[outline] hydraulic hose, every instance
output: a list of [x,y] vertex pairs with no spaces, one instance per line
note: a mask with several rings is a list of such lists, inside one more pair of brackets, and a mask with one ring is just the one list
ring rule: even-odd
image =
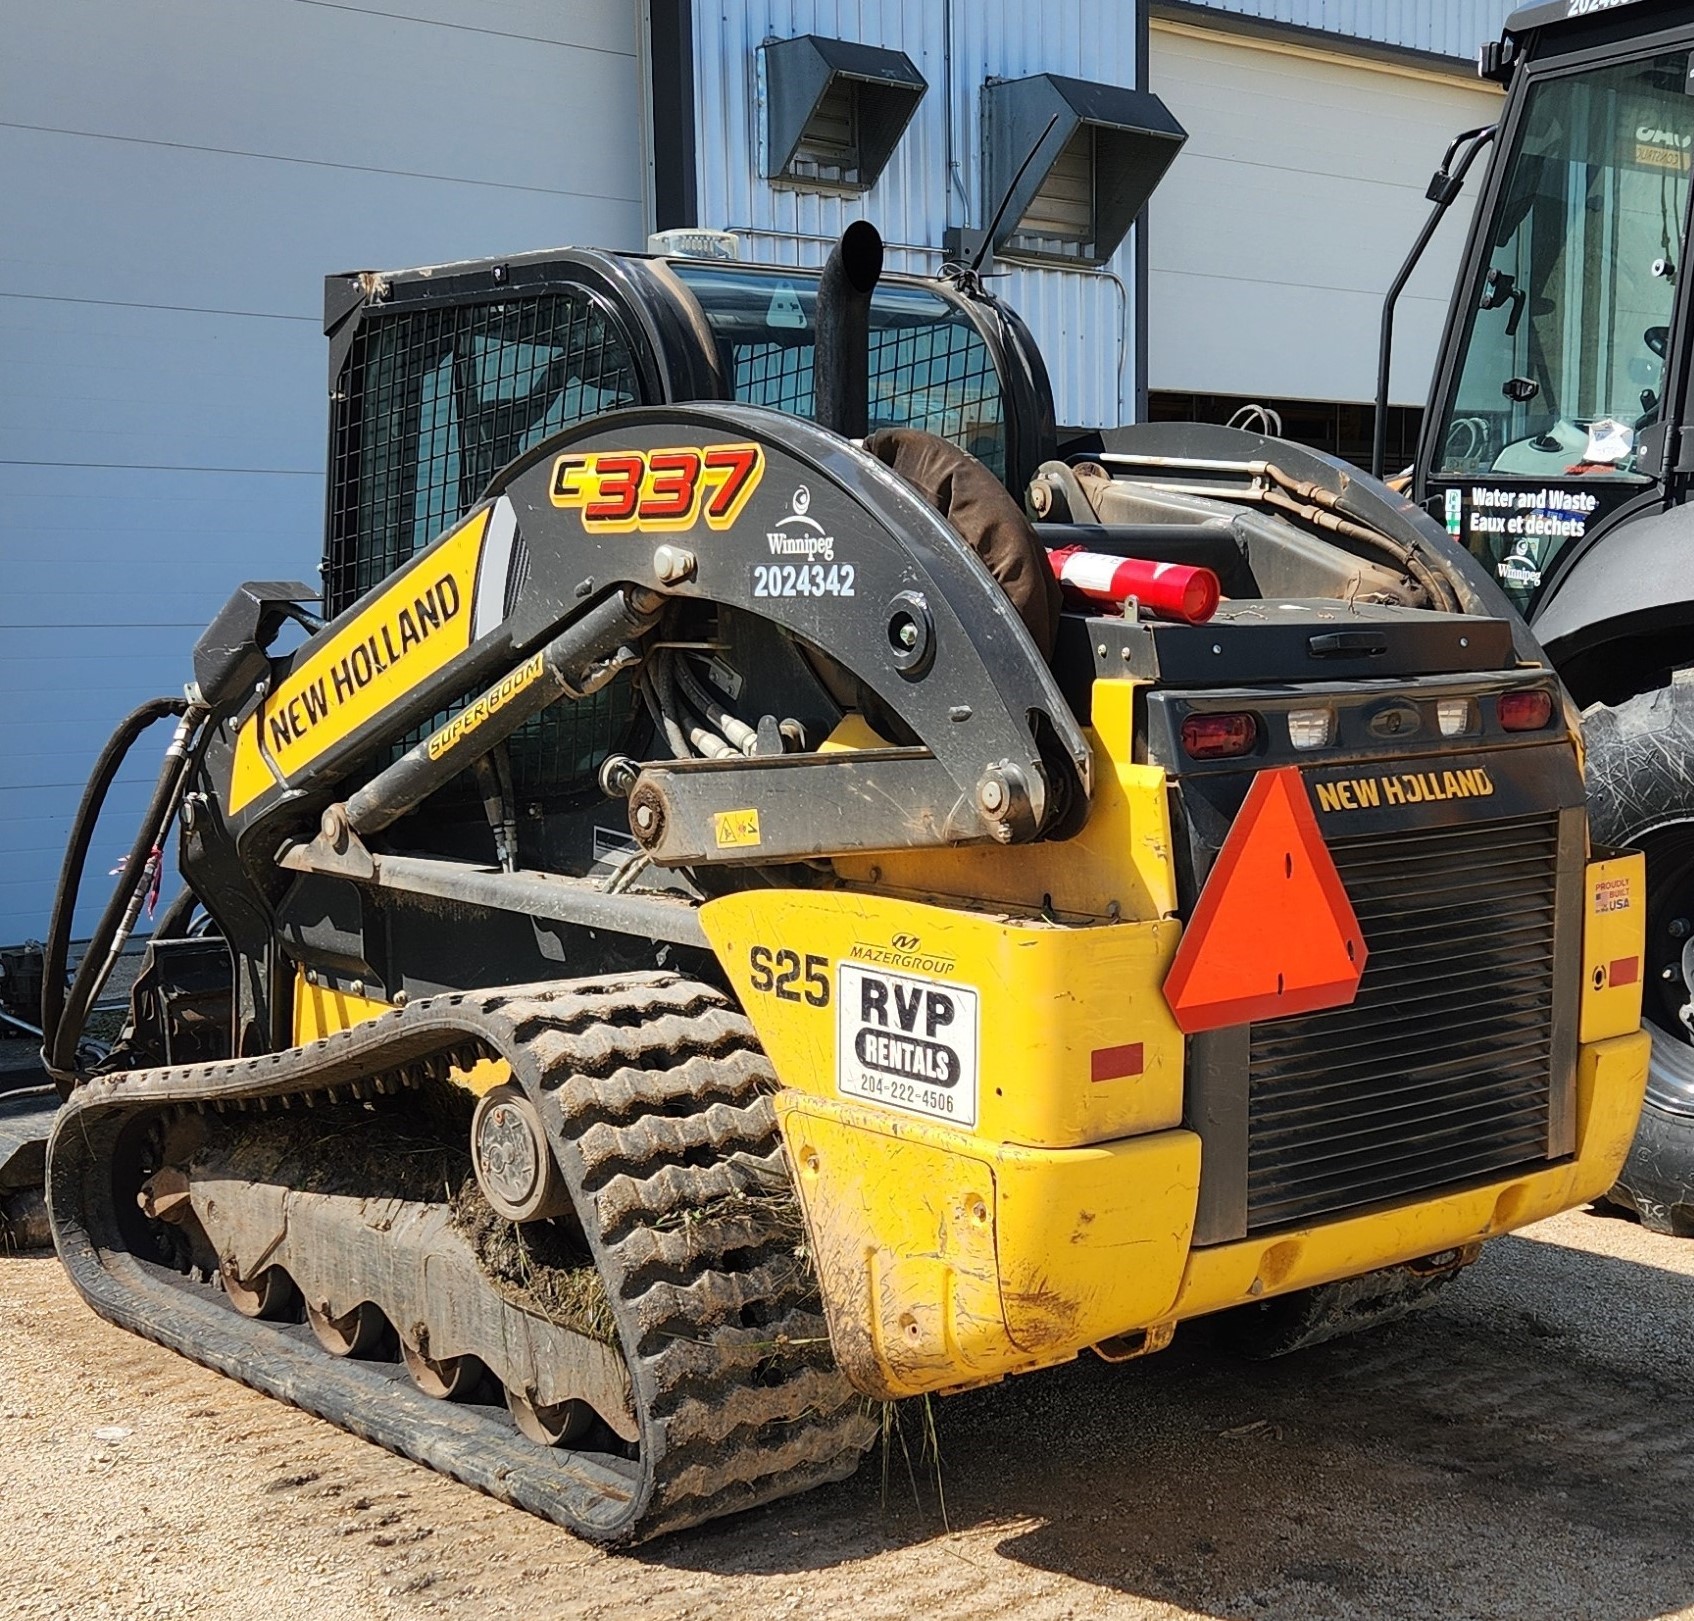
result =
[[[180,717],[160,770],[149,806],[70,988],[51,1023],[44,1017],[43,1063],[63,1094],[78,1080],[77,1050],[89,1011],[104,986],[139,911],[155,869],[155,854],[176,811],[181,791],[207,709],[178,700],[155,700],[127,720],[114,740],[126,738],[109,771],[98,769],[90,787],[100,789],[85,825],[82,811],[91,807],[86,794],[67,855],[67,867],[81,846],[68,890],[63,881],[52,924],[54,958],[44,966],[54,985],[62,984],[76,894],[95,820],[117,766],[140,731],[128,736],[130,723],[151,707],[149,722],[171,712]],[[44,988],[44,1016],[48,1010],[48,991]]]
[[160,718],[184,715],[188,706],[183,698],[156,698],[141,705],[122,721],[101,751],[76,811],[60,872],[45,950],[41,1016],[45,1048],[52,1046],[65,1007],[65,975],[71,929],[82,876],[93,833],[112,782],[137,739]]
[[1453,589],[1414,548],[1343,514],[1337,494],[1313,482],[1294,478],[1272,463],[1255,464],[1254,468],[1280,488],[1264,492],[1267,503],[1311,524],[1365,544],[1392,557],[1427,594],[1434,609],[1452,612],[1460,611],[1460,604]]
[[757,742],[757,731],[726,710],[711,694],[683,660],[677,659],[674,665],[674,673],[681,686],[684,697],[697,709],[711,729],[720,735],[733,749],[744,755],[751,755]]

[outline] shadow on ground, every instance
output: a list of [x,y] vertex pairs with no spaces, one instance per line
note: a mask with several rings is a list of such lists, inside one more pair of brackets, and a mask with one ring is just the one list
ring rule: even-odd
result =
[[[1503,1239],[1424,1317],[1270,1364],[1228,1359],[1198,1324],[1159,1358],[1116,1368],[1093,1359],[932,1404],[948,1526],[1014,1563],[1138,1597],[1221,1618],[1467,1616],[1644,1621],[1694,1603],[1694,1565],[1682,1530],[1694,1476],[1694,1279],[1652,1266],[1522,1238]],[[917,1404],[905,1404],[903,1427],[911,1457],[871,1458],[848,1485],[662,1543],[639,1558],[701,1572],[765,1574],[825,1568],[935,1538],[943,1529],[933,1462],[920,1456],[926,1422]]]

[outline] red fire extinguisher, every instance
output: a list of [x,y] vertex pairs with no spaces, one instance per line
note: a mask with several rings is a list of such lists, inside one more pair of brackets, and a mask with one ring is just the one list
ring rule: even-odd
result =
[[1205,623],[1215,613],[1221,596],[1218,576],[1209,568],[1092,553],[1077,545],[1051,550],[1048,555],[1051,568],[1066,592],[1092,602],[1122,604],[1133,597],[1149,613],[1191,624]]

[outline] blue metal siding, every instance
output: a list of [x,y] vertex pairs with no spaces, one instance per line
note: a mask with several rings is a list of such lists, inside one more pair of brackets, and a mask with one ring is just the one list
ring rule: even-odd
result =
[[[942,234],[949,224],[984,224],[996,201],[981,197],[980,87],[988,77],[1016,78],[1044,71],[1132,87],[1136,82],[1135,7],[1110,0],[1056,0],[1043,7],[1010,0],[724,0],[695,8],[698,224],[742,233],[743,257],[763,263],[818,265],[847,222],[864,216],[877,225],[889,244],[888,269],[932,274],[940,268]],[[772,185],[760,175],[761,114],[756,49],[764,40],[812,33],[904,50],[930,86],[886,169],[870,192],[852,197]],[[1048,361],[1061,422],[1103,427],[1130,419],[1134,406],[1133,233],[1102,271],[1003,266],[991,286],[1027,319]]]
[[1478,48],[1485,40],[1498,37],[1504,21],[1521,0],[1193,0],[1212,9],[1474,62]]
[[[60,0],[12,11],[0,62],[0,428],[0,945],[43,935],[69,819],[97,751],[120,717],[143,698],[182,689],[194,639],[242,578],[315,578],[321,545],[326,361],[319,316],[323,274],[355,266],[429,263],[572,241],[635,248],[643,242],[635,4],[570,0],[368,0],[362,8],[216,0]],[[162,728],[123,772],[91,853],[81,928],[105,900],[108,870],[129,844],[165,740]]]

